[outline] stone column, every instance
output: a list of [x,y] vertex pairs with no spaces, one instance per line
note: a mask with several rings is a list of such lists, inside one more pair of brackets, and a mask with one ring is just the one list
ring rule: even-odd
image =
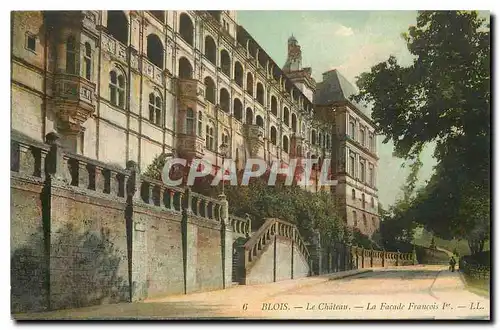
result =
[[128,247],[129,265],[129,275],[131,286],[131,301],[138,301],[147,297],[147,292],[148,288],[146,274],[146,270],[148,266],[148,259],[144,257],[147,251],[147,226],[138,216],[134,217],[134,210],[136,203],[140,201],[140,173],[139,168],[134,161],[127,161],[126,168],[129,174],[125,183],[126,201],[127,201],[126,212],[127,243]]
[[220,195],[219,197],[221,205],[220,213],[221,225],[221,248],[222,268],[223,288],[231,287],[232,282],[232,229],[231,224],[229,218],[229,208],[228,202],[225,195]]
[[63,149],[61,145],[60,136],[55,132],[51,132],[46,135],[46,143],[50,145],[50,149],[47,155],[46,160],[46,172],[52,181],[58,181],[66,184],[71,182],[68,166],[64,159],[64,154]]

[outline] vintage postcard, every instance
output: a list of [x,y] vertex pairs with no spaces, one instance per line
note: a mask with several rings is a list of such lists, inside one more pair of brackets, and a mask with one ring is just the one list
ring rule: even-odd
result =
[[168,10],[139,10],[11,11],[11,126],[10,219],[11,313],[13,320],[170,320],[174,319],[441,320],[490,320],[491,124],[490,11],[322,11]]

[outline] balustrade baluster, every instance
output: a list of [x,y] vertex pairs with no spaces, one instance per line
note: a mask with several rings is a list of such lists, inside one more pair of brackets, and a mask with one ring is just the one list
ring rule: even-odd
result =
[[105,192],[105,177],[103,171],[104,171],[103,167],[97,166],[95,166],[95,191],[101,193]]
[[32,147],[23,144],[19,144],[19,173],[28,176],[34,176],[35,174],[35,158],[33,152]]
[[196,215],[201,216],[201,207],[200,209],[201,199],[199,198],[197,198],[196,205]]
[[44,182],[46,178],[46,162],[48,151],[43,149],[41,150],[40,151],[40,177]]
[[89,189],[90,181],[89,171],[86,162],[79,160],[78,161],[78,187],[86,189]]
[[111,170],[110,173],[110,194],[114,196],[119,196],[120,190],[120,184],[118,174],[116,171]]

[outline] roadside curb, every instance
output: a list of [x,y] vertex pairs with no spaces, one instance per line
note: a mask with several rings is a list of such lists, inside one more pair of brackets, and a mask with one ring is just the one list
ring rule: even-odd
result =
[[331,281],[335,280],[342,279],[353,276],[374,271],[373,269],[361,269],[363,270],[358,270],[350,273],[338,274],[339,275],[334,274],[334,275],[329,277],[328,280]]

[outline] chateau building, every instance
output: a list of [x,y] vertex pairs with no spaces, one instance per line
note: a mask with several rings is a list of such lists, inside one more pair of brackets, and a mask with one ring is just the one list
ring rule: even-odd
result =
[[[300,47],[293,35],[288,41],[288,58],[282,69],[243,27],[236,24],[236,11],[36,11],[38,12],[12,12],[12,41],[11,58],[12,128],[36,140],[43,141],[47,133],[57,130],[66,148],[73,152],[122,167],[130,160],[136,161],[143,171],[158,154],[174,152],[189,159],[205,157],[219,166],[223,157],[232,158],[241,169],[248,158],[261,158],[267,161],[280,160],[285,163],[294,158],[333,158],[332,169],[339,183],[333,191],[348,224],[357,228],[369,235],[379,226],[376,181],[377,164],[376,141],[373,124],[365,108],[348,100],[354,90],[353,86],[335,70],[324,73],[322,82],[316,83],[311,76],[311,68],[302,68]],[[314,183],[306,189],[330,191],[330,187],[321,187],[317,182],[319,171],[318,166],[311,177]],[[220,147],[223,143],[229,147],[224,154]]]

